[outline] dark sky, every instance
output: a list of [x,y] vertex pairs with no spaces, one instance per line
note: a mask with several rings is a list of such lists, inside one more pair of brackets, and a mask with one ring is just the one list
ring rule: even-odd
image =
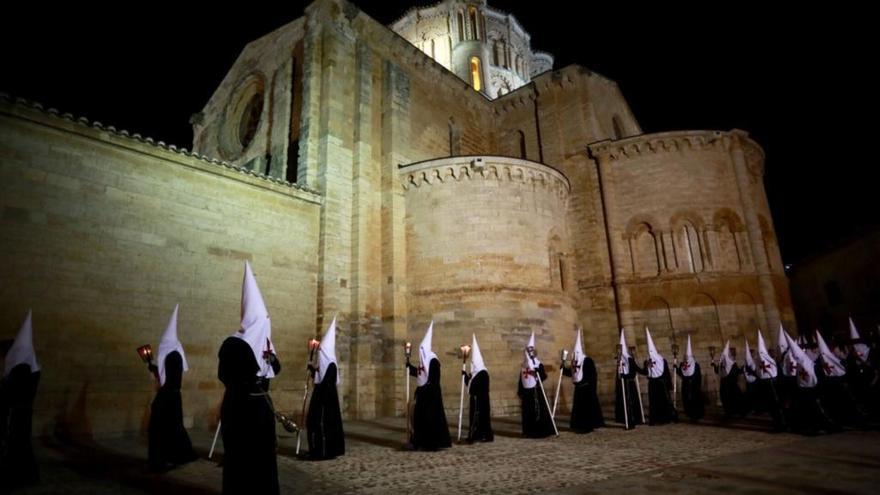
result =
[[[557,68],[576,62],[617,81],[645,132],[685,129],[745,129],[763,146],[767,154],[766,184],[785,262],[792,262],[880,222],[875,191],[879,165],[873,151],[878,79],[873,73],[879,58],[873,16],[864,11],[846,11],[841,7],[806,7],[805,2],[787,10],[768,10],[766,5],[737,2],[645,6],[642,2],[511,1],[497,0],[490,4],[515,14],[532,36],[532,47],[555,54]],[[181,11],[181,3],[127,4],[111,8],[32,5],[5,7],[0,38],[0,91],[34,100],[61,110],[190,148],[189,115],[200,110],[246,43],[301,16],[305,1],[255,2],[224,7],[218,2]],[[390,23],[413,4],[429,4],[433,1],[365,0],[353,2],[382,23]]]

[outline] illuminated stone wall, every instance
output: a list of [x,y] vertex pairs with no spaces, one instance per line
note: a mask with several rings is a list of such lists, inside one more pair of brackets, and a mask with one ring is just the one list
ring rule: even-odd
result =
[[315,315],[318,215],[321,198],[313,193],[133,137],[96,124],[81,123],[3,100],[0,104],[0,247],[2,258],[1,338],[14,337],[28,308],[33,308],[34,344],[43,371],[35,406],[34,434],[98,434],[145,429],[154,390],[153,381],[134,349],[149,342],[155,351],[175,304],[180,304],[178,335],[184,345],[190,370],[184,377],[182,395],[186,423],[202,428],[215,424],[223,389],[217,378],[217,352],[223,340],[238,328],[244,260],[251,261],[273,321],[273,337],[285,368],[274,388],[279,407],[292,411],[303,377],[296,365],[305,359],[306,349],[299,344],[313,334]]

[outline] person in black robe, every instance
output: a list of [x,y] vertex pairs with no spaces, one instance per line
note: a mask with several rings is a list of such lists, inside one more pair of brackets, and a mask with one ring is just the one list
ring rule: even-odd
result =
[[637,366],[633,358],[628,355],[624,357],[628,366],[623,367],[619,367],[615,384],[615,421],[626,426],[631,429],[642,423],[642,413],[641,404],[638,391],[635,380],[637,380]]
[[13,367],[0,384],[0,403],[3,403],[0,420],[3,424],[0,431],[5,436],[5,440],[0,440],[0,445],[5,445],[5,450],[0,453],[0,487],[16,488],[34,483],[39,480],[39,472],[32,446],[32,427],[33,405],[40,378],[41,371],[32,372],[28,364],[23,363]]
[[[451,439],[442,398],[442,392],[440,384],[441,365],[437,357],[430,358],[427,380],[425,384],[417,387],[415,393],[415,403],[413,409],[412,430],[409,447],[415,450],[433,451],[451,447]],[[420,369],[407,362],[408,368],[411,376],[418,376]]]
[[[309,455],[310,459],[319,460],[331,459],[345,454],[345,444],[343,427],[337,389],[337,367],[335,362],[328,365],[321,382],[315,384],[309,406],[306,422],[308,435]],[[317,369],[310,366],[310,372],[315,373]]]
[[582,379],[574,384],[570,423],[571,430],[576,433],[588,433],[597,428],[606,426],[597,394],[597,373],[594,361],[589,357],[584,357],[581,364],[573,362],[571,366],[563,368],[563,375],[570,377],[578,372],[577,367],[581,367]]
[[668,365],[665,359],[662,361],[664,368],[662,375],[655,377],[651,377],[649,373],[651,363],[650,359],[644,362],[644,367],[640,368],[636,366],[636,371],[640,374],[648,376],[648,390],[649,412],[648,425],[660,425],[667,424],[671,422],[677,422],[677,412],[673,406],[671,400],[672,383]]
[[550,416],[549,408],[539,384],[528,388],[523,385],[523,379],[530,379],[545,381],[547,377],[543,364],[538,361],[536,369],[522,369],[521,378],[518,382],[518,396],[521,402],[522,435],[527,438],[543,438],[556,434]]
[[[681,380],[681,397],[685,413],[691,421],[696,422],[704,417],[705,410],[704,399],[702,391],[702,377],[700,364],[695,361],[685,360],[676,368],[676,372]],[[691,375],[686,375],[682,372],[688,372],[687,367],[692,367],[693,371]]]
[[868,351],[867,347],[857,348],[856,345],[866,346],[863,340],[859,339],[852,342],[853,347],[845,361],[846,371],[846,381],[851,392],[862,415],[872,421],[880,421],[880,402],[876,392],[880,383],[880,374],[875,364],[875,352]]
[[838,426],[862,427],[864,419],[860,413],[846,381],[846,370],[845,366],[839,357],[835,355],[827,345],[821,334],[817,332],[815,335],[818,346],[817,375],[820,400],[820,404],[829,417]]
[[[234,336],[226,339],[220,349],[218,376],[226,388],[221,407],[221,430],[224,449],[223,468],[223,494],[238,494],[278,495],[279,491],[276,452],[275,418],[273,409],[268,393],[270,380],[256,376],[260,368],[250,345],[243,339]],[[264,354],[275,375],[280,373],[281,365],[273,352]]]
[[[165,356],[165,382],[159,389],[151,405],[151,411],[148,436],[149,440],[148,449],[148,458],[151,469],[161,472],[169,467],[184,464],[195,460],[198,456],[194,451],[189,437],[183,423],[181,389],[183,369],[183,361],[179,352],[174,351]],[[149,370],[158,376],[158,368],[151,363]]]
[[[729,349],[730,368],[726,375],[722,376],[723,369],[723,365],[718,363],[712,363],[715,373],[721,376],[720,381],[720,396],[725,418],[734,417],[744,417],[747,411],[747,404],[745,396],[739,384],[740,376],[744,373],[735,360],[735,349]],[[726,351],[729,346],[725,346]]]
[[[820,390],[818,384],[819,376],[817,372],[815,363],[805,363],[805,359],[798,359],[799,374],[795,399],[793,406],[793,416],[795,420],[793,426],[794,431],[804,435],[813,436],[823,431],[829,433],[841,431],[841,427],[829,417],[820,402]],[[804,377],[808,374],[805,366],[811,366],[817,382],[808,386],[804,385]]]
[[490,378],[487,369],[481,369],[473,376],[469,373],[462,371],[468,389],[469,399],[469,427],[466,441],[470,443],[477,442],[494,442],[494,434],[491,423],[490,391]]

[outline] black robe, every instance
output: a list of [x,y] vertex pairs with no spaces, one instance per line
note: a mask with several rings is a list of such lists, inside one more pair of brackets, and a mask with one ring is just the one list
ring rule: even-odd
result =
[[798,385],[795,394],[792,416],[794,419],[792,427],[795,432],[807,435],[815,435],[821,431],[830,432],[840,431],[840,427],[829,418],[822,406],[819,399],[820,385],[812,387],[803,387]]
[[[224,449],[223,466],[223,494],[244,494],[277,495],[279,491],[276,452],[275,418],[268,395],[268,380],[257,377],[259,366],[249,345],[243,340],[236,337],[228,337],[219,350],[219,363],[218,376],[226,388],[221,408],[222,436]],[[274,358],[272,364],[275,374],[280,373],[280,364]]]
[[36,482],[39,478],[39,472],[32,448],[32,427],[33,405],[40,377],[40,372],[31,372],[29,364],[19,364],[13,368],[3,380],[0,389],[2,407],[5,411],[0,418],[3,425],[0,430],[5,436],[0,445],[5,445],[5,451],[0,451],[0,491]]
[[[633,358],[629,357],[629,372],[624,375],[617,374],[615,382],[615,422],[626,425],[628,420],[628,428],[633,428],[637,425],[642,423],[642,415],[641,404],[635,380],[637,367]],[[623,398],[626,398],[625,404]]]
[[873,358],[876,352],[870,352],[868,362],[863,362],[857,359],[853,350],[846,360],[846,379],[851,391],[862,414],[874,421],[880,420],[880,402],[878,398],[877,392],[880,381],[877,376],[877,369],[875,368]]
[[835,377],[826,374],[820,357],[820,364],[817,368],[817,376],[819,380],[819,388],[820,404],[831,420],[837,425],[855,427],[863,426],[864,418],[859,410],[846,380],[846,376]]
[[[597,395],[597,374],[594,362],[590,357],[585,357],[582,363],[582,380],[574,384],[574,392],[572,402],[570,425],[571,430],[576,433],[590,433],[596,428],[605,426],[604,419]],[[563,375],[571,377],[573,373],[572,367],[567,367],[563,369]]]
[[[527,389],[522,384],[522,380],[518,379],[518,395],[521,401],[522,433],[524,437],[531,438],[544,438],[555,434],[555,432],[550,415],[549,407],[541,390],[540,385],[536,384],[535,387]],[[538,374],[537,378],[542,382],[546,380],[547,376],[542,363],[538,367]]]
[[151,468],[158,470],[165,469],[168,464],[175,465],[183,464],[194,460],[198,457],[193,450],[191,442],[183,423],[182,400],[180,391],[182,382],[183,364],[181,356],[176,350],[166,355],[165,362],[166,381],[159,389],[152,403],[149,424],[149,434],[148,457]]
[[[432,451],[451,447],[451,439],[442,398],[442,392],[440,384],[440,374],[441,366],[438,359],[431,359],[429,366],[427,383],[416,388],[415,395],[415,403],[413,407],[412,432],[410,440],[411,447],[418,450]],[[419,369],[408,363],[409,371],[412,376],[417,376]]]
[[336,383],[337,379],[337,368],[335,363],[330,363],[320,384],[315,384],[309,406],[306,422],[310,459],[330,459],[345,454],[345,441]]
[[[734,362],[728,375],[720,378],[720,396],[725,416],[737,416],[741,417],[745,415],[747,411],[747,404],[745,396],[739,386],[738,379],[744,371]],[[713,363],[714,370],[720,377],[721,365]]]
[[648,375],[649,360],[644,361],[644,368],[635,368],[638,373],[648,376],[649,425],[660,425],[672,422],[677,422],[677,412],[673,406],[671,399],[672,382],[668,364],[664,358],[664,370],[661,376],[654,378]]
[[465,373],[465,381],[468,386],[469,402],[469,428],[467,438],[467,442],[471,443],[476,441],[487,442],[492,442],[494,439],[494,434],[491,423],[491,415],[489,391],[490,389],[490,378],[487,370],[481,370],[473,377]]
[[691,421],[698,421],[703,418],[705,412],[704,397],[702,391],[702,383],[701,366],[696,362],[692,362],[694,369],[692,376],[685,376],[682,372],[681,367],[676,368],[676,372],[681,379],[681,398],[685,413]]

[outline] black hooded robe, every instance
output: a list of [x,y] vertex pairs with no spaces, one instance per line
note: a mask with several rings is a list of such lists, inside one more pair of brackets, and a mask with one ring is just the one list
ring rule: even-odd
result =
[[479,441],[482,442],[490,442],[494,441],[494,434],[491,423],[491,413],[489,393],[490,387],[490,378],[487,370],[481,370],[473,377],[465,373],[465,381],[468,386],[469,402],[469,427],[466,441],[470,443]]
[[[521,401],[522,435],[527,438],[543,438],[556,434],[550,416],[549,407],[541,391],[540,385],[536,384],[534,388],[527,389],[522,384],[521,378],[518,382],[518,395]],[[546,380],[547,376],[542,363],[538,367],[537,377],[542,382]]]
[[[259,367],[250,346],[243,340],[236,337],[228,337],[219,350],[219,363],[218,376],[226,388],[221,408],[222,436],[224,449],[223,466],[223,494],[240,494],[278,495],[280,490],[278,478],[276,450],[275,418],[267,392],[269,381],[256,376]],[[272,358],[272,366],[276,376],[280,371],[280,362]]]
[[182,356],[176,350],[165,356],[165,369],[166,379],[164,384],[158,390],[151,407],[148,436],[149,440],[148,449],[148,457],[151,468],[158,470],[165,469],[168,464],[178,465],[193,461],[198,457],[193,450],[191,441],[183,423],[182,400],[180,391],[182,382],[183,366]]
[[824,368],[824,362],[820,359],[820,363],[817,367],[817,374],[820,400],[820,404],[831,420],[837,425],[855,427],[863,427],[864,419],[857,406],[846,381],[846,375],[838,377],[827,375]]
[[672,422],[677,422],[677,412],[672,404],[671,398],[672,382],[668,364],[664,358],[664,370],[660,377],[653,378],[648,375],[648,367],[649,361],[644,361],[645,368],[635,368],[638,373],[648,376],[649,425],[660,425]]
[[[633,358],[629,357],[629,372],[624,375],[617,374],[617,378],[615,381],[615,421],[621,424],[628,425],[630,429],[634,428],[637,424],[642,424],[642,413],[637,386],[635,380],[637,367]],[[624,404],[624,396],[626,400]]]
[[31,437],[32,429],[33,404],[40,378],[40,371],[32,372],[29,364],[16,365],[3,380],[0,386],[1,402],[3,402],[6,412],[0,419],[4,424],[0,431],[5,431],[5,440],[0,442],[6,446],[6,451],[0,453],[0,489],[17,487],[36,482],[39,478],[39,470],[34,456]]
[[[440,372],[441,366],[439,360],[435,358],[430,360],[427,383],[416,388],[415,395],[415,403],[413,407],[412,430],[410,442],[413,449],[431,451],[451,447],[451,439],[442,398],[442,392],[440,384]],[[418,368],[407,363],[410,373],[413,377],[418,375]]]
[[[581,364],[583,373],[581,381],[574,384],[574,392],[573,396],[570,423],[571,430],[576,433],[590,433],[596,428],[605,426],[603,415],[597,394],[597,374],[594,361],[589,357],[585,357]],[[569,377],[573,375],[572,367],[567,367],[562,369],[564,375]]]
[[[747,407],[746,398],[739,386],[738,380],[743,371],[735,362],[732,366],[728,375],[720,378],[720,396],[725,417],[736,416],[745,416]],[[720,375],[721,369],[721,365],[712,363],[716,373]]]
[[331,459],[345,454],[345,441],[336,383],[337,379],[337,368],[335,363],[330,363],[320,384],[315,384],[309,406],[306,422],[310,458],[317,460],[324,459]]
[[[822,406],[819,399],[820,387],[820,383],[812,387],[803,387],[798,384],[795,396],[792,415],[794,419],[792,426],[795,432],[806,435],[817,435],[820,431],[831,432],[839,431],[840,427],[829,418]],[[820,374],[817,373],[817,379],[820,379]]]
[[705,410],[704,397],[702,391],[702,380],[701,367],[697,362],[693,362],[694,370],[692,376],[687,376],[682,373],[680,365],[675,371],[681,379],[681,398],[685,413],[691,421],[697,422],[704,417]]

